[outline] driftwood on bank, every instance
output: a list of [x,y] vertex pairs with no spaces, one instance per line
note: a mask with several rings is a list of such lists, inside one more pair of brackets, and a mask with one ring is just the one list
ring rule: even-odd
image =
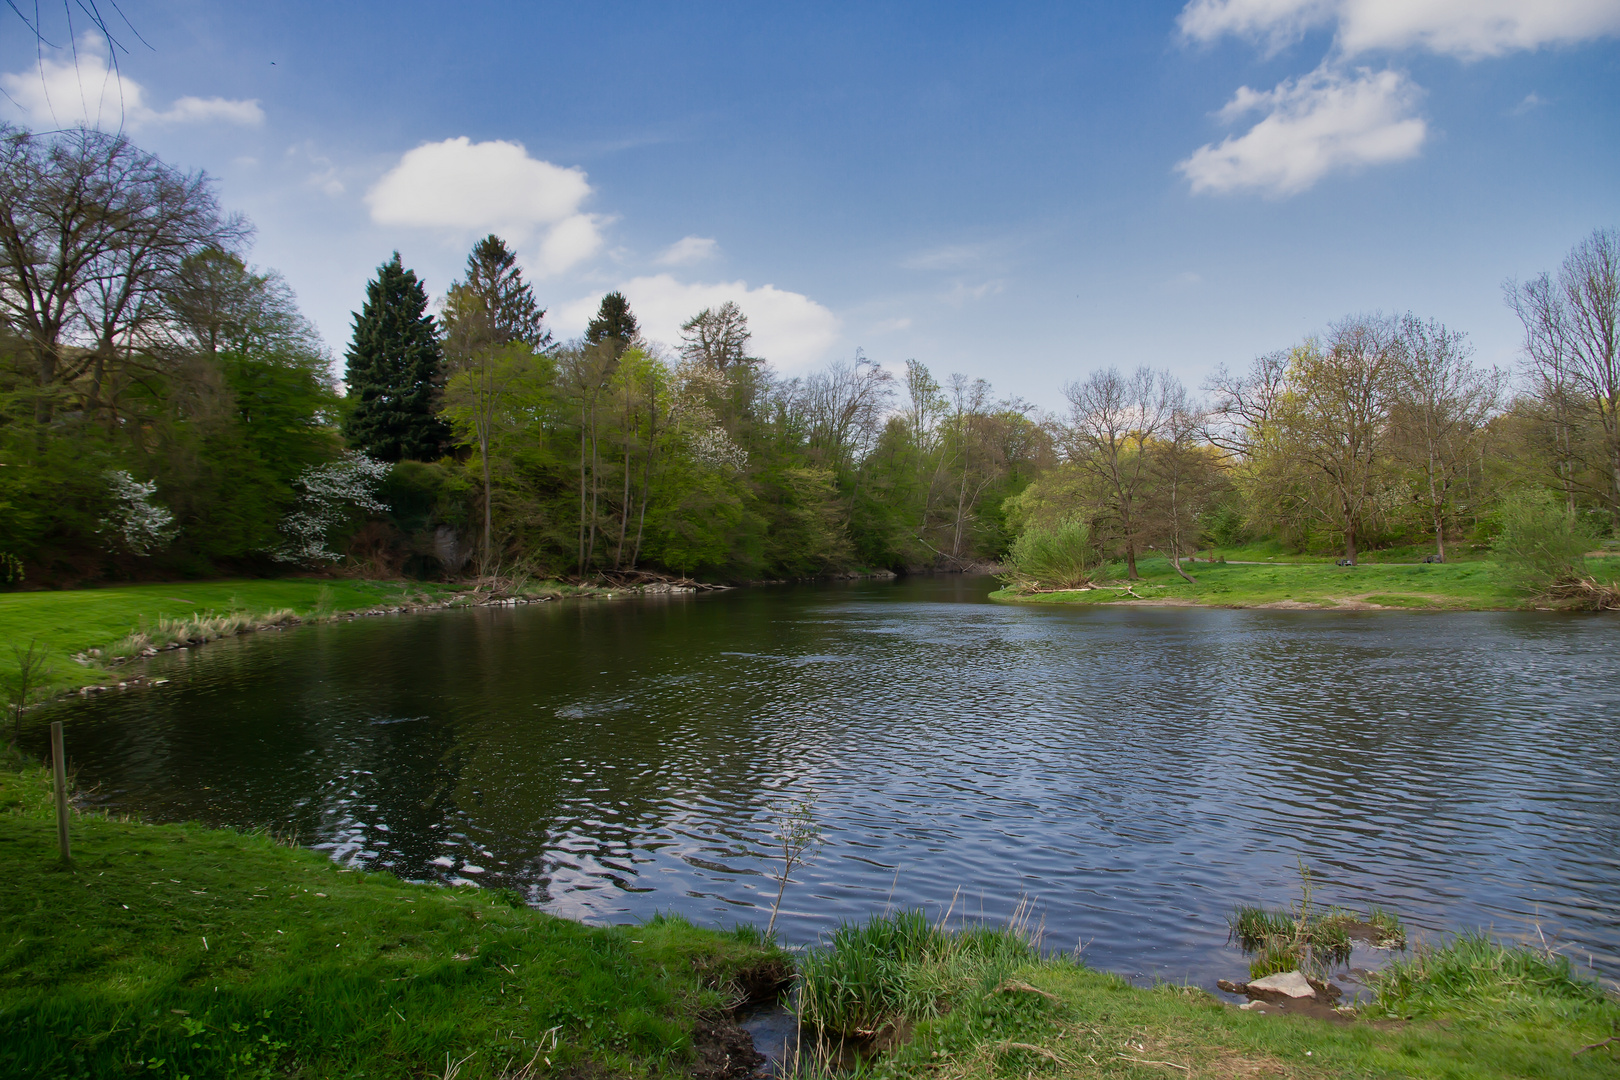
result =
[[1603,584],[1590,577],[1571,577],[1554,582],[1545,589],[1546,599],[1558,601],[1573,601],[1586,610],[1620,610],[1620,584],[1614,583]]
[[677,576],[642,570],[599,571],[590,583],[618,588],[644,588],[650,586],[695,591],[727,591],[731,586],[703,582],[683,576]]

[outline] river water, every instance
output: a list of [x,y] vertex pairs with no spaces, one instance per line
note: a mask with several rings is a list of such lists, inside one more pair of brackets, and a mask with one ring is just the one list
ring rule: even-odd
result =
[[1147,608],[1061,609],[992,604],[990,579],[949,577],[392,616],[254,635],[160,658],[152,669],[172,682],[57,706],[81,781],[110,809],[292,833],[340,861],[422,879],[513,888],[544,909],[590,921],[623,922],[674,911],[706,924],[765,923],[776,889],[769,846],[775,804],[812,798],[826,844],[788,887],[779,932],[798,943],[893,904],[1003,919],[1022,896],[1034,899],[1049,949],[1082,947],[1087,962],[1140,980],[1242,978],[1245,965],[1226,941],[1225,914],[1240,901],[1284,905],[1297,895],[1300,861],[1312,868],[1318,903],[1390,906],[1423,936],[1479,926],[1508,937],[1550,940],[1609,978],[1620,974],[1620,622],[1549,614],[1253,611]]

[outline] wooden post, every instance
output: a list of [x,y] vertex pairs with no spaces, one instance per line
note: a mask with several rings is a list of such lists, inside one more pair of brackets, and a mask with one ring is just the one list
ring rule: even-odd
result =
[[70,862],[69,813],[66,787],[65,758],[63,739],[63,726],[60,720],[51,723],[51,743],[53,763],[55,798],[60,855],[63,863]]

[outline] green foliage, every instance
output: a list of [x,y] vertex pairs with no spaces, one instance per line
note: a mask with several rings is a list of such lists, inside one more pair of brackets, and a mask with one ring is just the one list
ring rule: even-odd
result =
[[826,1033],[847,1036],[872,1033],[890,1022],[938,1016],[942,1005],[967,988],[992,988],[1012,971],[1037,959],[1038,950],[1021,924],[999,927],[982,926],[953,932],[929,921],[922,911],[905,910],[839,926],[827,947],[808,950],[799,960],[800,990],[799,1003],[801,1019]]
[[1003,581],[1014,587],[1029,590],[1073,589],[1087,584],[1096,576],[1099,562],[1092,540],[1090,528],[1085,522],[1070,518],[1050,527],[1034,524],[1027,525],[1013,542],[1006,558],[1007,571],[1002,576]]
[[615,351],[621,353],[638,339],[639,331],[638,323],[625,297],[616,290],[603,295],[597,314],[588,322],[584,337],[589,344],[598,345],[611,341]]
[[1499,527],[1491,548],[1496,558],[1521,586],[1532,591],[1539,591],[1558,581],[1578,575],[1584,566],[1583,554],[1595,543],[1595,537],[1546,489],[1521,489],[1510,493],[1502,500],[1497,512]]
[[1465,1016],[1480,1018],[1508,1015],[1549,1020],[1591,1010],[1617,1011],[1613,1002],[1596,981],[1578,974],[1568,956],[1499,942],[1482,932],[1465,933],[1439,947],[1421,948],[1412,957],[1392,963],[1375,974],[1376,1007],[1382,1014],[1394,1016]]
[[437,459],[448,439],[448,431],[436,411],[444,377],[442,351],[433,316],[427,313],[428,297],[415,273],[403,267],[398,251],[380,267],[376,278],[368,284],[365,305],[355,317],[353,340],[347,355],[347,390],[354,402],[343,429],[349,445],[383,461]]

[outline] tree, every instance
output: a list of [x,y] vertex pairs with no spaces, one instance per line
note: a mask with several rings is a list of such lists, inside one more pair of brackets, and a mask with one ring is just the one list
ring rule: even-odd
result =
[[452,284],[442,309],[440,322],[449,374],[446,392],[447,413],[461,431],[472,435],[478,446],[483,486],[483,533],[481,573],[490,573],[493,541],[492,442],[505,413],[509,390],[529,372],[533,354],[550,346],[551,334],[543,328],[543,312],[516,265],[516,258],[500,238],[492,234],[477,243],[468,257],[466,281]]
[[682,358],[690,362],[703,364],[722,372],[744,365],[752,366],[763,363],[759,358],[749,356],[747,350],[751,335],[747,317],[733,301],[726,301],[717,308],[706,308],[681,325],[682,344],[679,351]]
[[1130,579],[1137,580],[1136,556],[1143,539],[1142,500],[1151,476],[1149,451],[1173,413],[1173,401],[1180,388],[1170,375],[1141,367],[1127,377],[1112,367],[1094,372],[1083,382],[1072,383],[1064,389],[1072,409],[1064,433],[1067,459],[1099,481],[1107,510],[1117,523]]
[[450,433],[436,412],[444,378],[443,351],[432,314],[427,314],[427,293],[414,272],[404,268],[397,250],[367,287],[367,298],[361,312],[355,315],[353,340],[348,352],[346,381],[353,408],[343,428],[348,444],[386,463],[407,459],[430,460],[440,455]]
[[636,342],[639,334],[639,327],[626,298],[620,292],[614,291],[603,295],[597,315],[589,321],[584,335],[587,342],[592,345],[609,344],[615,358]]
[[1189,583],[1198,584],[1182,567],[1181,558],[1196,535],[1195,523],[1216,480],[1215,451],[1205,441],[1207,418],[1203,409],[1193,401],[1179,383],[1171,382],[1165,391],[1168,410],[1157,441],[1150,448],[1150,461],[1153,471],[1149,512],[1155,520],[1156,531],[1163,539],[1172,568]]
[[531,288],[524,280],[515,255],[498,236],[491,234],[475,244],[467,260],[466,280],[461,286],[479,300],[490,341],[498,346],[519,342],[537,350],[548,349],[553,343],[552,334],[544,325],[545,309],[540,308]]
[[1475,457],[1488,420],[1500,401],[1500,373],[1478,371],[1468,361],[1472,350],[1463,333],[1452,331],[1433,320],[1422,320],[1409,313],[1399,323],[1399,360],[1395,401],[1396,453],[1420,471],[1424,485],[1425,503],[1433,530],[1437,557],[1445,559],[1445,517],[1459,479]]
[[1620,230],[1599,228],[1569,251],[1555,281],[1545,273],[1522,285],[1510,283],[1505,292],[1525,328],[1525,350],[1535,374],[1551,394],[1560,430],[1560,448],[1565,457],[1564,479],[1569,505],[1573,507],[1573,478],[1570,466],[1577,455],[1572,430],[1578,421],[1595,422],[1601,436],[1602,462],[1597,465],[1603,477],[1600,492],[1610,511],[1612,528],[1620,531]]
[[46,138],[0,123],[0,314],[21,338],[30,357],[35,383],[34,417],[43,432],[61,402],[77,393],[88,416],[102,412],[110,367],[136,358],[146,330],[163,317],[158,296],[187,257],[207,248],[230,248],[245,239],[249,231],[242,219],[222,217],[207,175],[179,172],[120,136],[80,128]]
[[1270,409],[1269,421],[1273,426],[1266,464],[1308,511],[1331,523],[1342,535],[1346,562],[1356,564],[1359,540],[1387,487],[1393,431],[1390,418],[1399,381],[1400,348],[1396,321],[1379,315],[1350,318],[1331,326],[1325,343],[1312,338],[1291,352],[1284,391]]

